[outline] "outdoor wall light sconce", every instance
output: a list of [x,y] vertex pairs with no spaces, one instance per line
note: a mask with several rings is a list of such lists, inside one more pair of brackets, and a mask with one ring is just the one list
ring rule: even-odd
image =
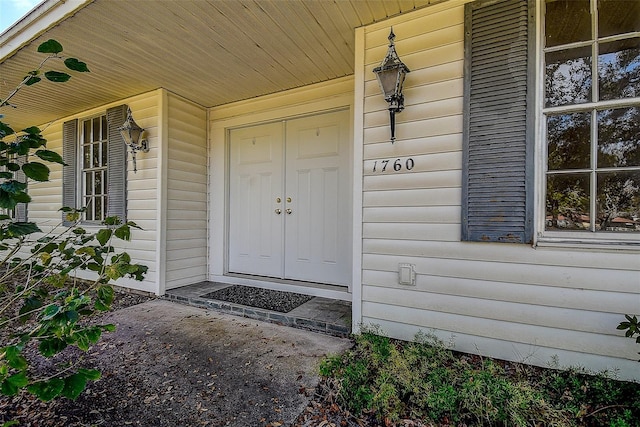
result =
[[406,74],[410,72],[408,68],[399,58],[395,49],[394,41],[395,35],[392,28],[388,37],[389,44],[387,53],[381,64],[373,70],[376,76],[385,99],[389,103],[389,107],[391,132],[391,139],[392,145],[395,141],[395,114],[404,109],[404,97],[402,93],[403,86]]
[[141,140],[141,136],[144,131],[135,121],[132,116],[130,108],[128,108],[127,117],[123,125],[118,128],[124,140],[132,155],[134,173],[137,173],[136,160],[136,152],[141,151],[145,153],[149,151],[148,141],[145,139]]

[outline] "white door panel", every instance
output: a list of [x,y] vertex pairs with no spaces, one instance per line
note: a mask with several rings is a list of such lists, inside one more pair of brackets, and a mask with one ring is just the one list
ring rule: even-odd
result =
[[229,227],[229,271],[243,273],[278,277],[282,271],[283,215],[275,213],[277,209],[281,209],[281,204],[277,203],[277,198],[282,198],[282,124],[276,123],[231,131],[230,164]]
[[291,201],[288,205],[291,212],[286,219],[285,248],[285,278],[335,284],[347,284],[350,276],[350,239],[349,226],[350,222],[349,195],[350,183],[347,173],[349,163],[348,148],[348,113],[344,111],[287,121],[286,131],[286,192]]
[[351,185],[349,174],[349,115],[347,110],[291,120],[281,123],[262,125],[230,131],[229,271],[273,277],[345,285],[349,283],[351,268],[351,211],[350,207]]

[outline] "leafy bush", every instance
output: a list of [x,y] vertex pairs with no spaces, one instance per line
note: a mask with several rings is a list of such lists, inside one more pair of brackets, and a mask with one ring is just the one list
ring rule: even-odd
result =
[[627,320],[620,323],[617,328],[619,330],[625,330],[625,336],[632,339],[635,337],[636,344],[640,344],[640,323],[638,320],[637,316],[624,315]]
[[[130,240],[131,228],[138,228],[134,222],[123,223],[116,217],[107,218],[100,229],[90,232],[81,227],[79,220],[83,209],[62,208],[67,220],[75,225],[68,227],[59,226],[45,234],[32,222],[12,221],[10,213],[20,203],[30,203],[27,183],[15,176],[20,171],[27,179],[43,182],[49,180],[49,167],[40,161],[65,164],[58,153],[48,150],[40,129],[34,126],[16,132],[7,124],[0,120],[0,208],[4,210],[0,220],[0,394],[14,395],[25,389],[45,401],[61,396],[74,399],[82,392],[88,381],[99,379],[100,372],[79,366],[78,362],[60,366],[56,372],[39,377],[31,371],[34,353],[49,358],[72,346],[85,351],[99,340],[103,332],[115,330],[113,325],[97,325],[87,321],[91,315],[108,310],[114,298],[114,291],[108,282],[126,277],[141,281],[147,270],[146,266],[132,263],[128,253],[116,253],[112,245],[113,239]],[[7,97],[0,101],[0,107],[11,106],[10,101],[22,88],[38,83],[44,79],[61,84],[72,77],[65,72],[53,70],[43,71],[44,65],[53,60],[63,61],[66,70],[88,72],[86,64],[74,58],[65,58],[60,55],[63,50],[62,45],[53,39],[39,45],[38,51],[47,55],[36,70],[28,72],[23,80]],[[93,272],[94,281],[84,282],[73,278],[79,269]]]
[[342,355],[326,358],[321,365],[320,374],[338,384],[337,399],[344,409],[357,416],[372,419],[374,424],[403,425],[401,420],[408,418],[428,423],[440,423],[444,424],[525,426],[530,425],[591,426],[638,426],[640,418],[640,384],[615,381],[602,375],[597,376],[571,371],[560,371],[538,368],[455,353],[433,336],[419,334],[413,343],[394,340],[382,335],[379,329],[365,329],[355,340],[354,348]]

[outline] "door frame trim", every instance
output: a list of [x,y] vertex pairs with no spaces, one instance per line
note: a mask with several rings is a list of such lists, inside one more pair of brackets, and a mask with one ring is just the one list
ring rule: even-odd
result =
[[[300,119],[316,117],[321,115],[342,112],[348,113],[349,117],[348,121],[349,125],[347,132],[349,139],[347,149],[349,157],[346,162],[348,181],[349,188],[353,188],[352,168],[353,148],[352,140],[353,132],[352,125],[353,114],[348,106],[343,107],[306,113],[264,122],[250,123],[234,127],[225,128],[226,139],[225,144],[225,204],[226,208],[225,217],[225,251],[224,276],[241,276],[256,277],[265,282],[298,283],[316,283],[300,280],[248,274],[230,271],[229,265],[230,229],[231,231],[230,220],[231,168],[231,133],[236,130],[271,124],[281,124],[283,142],[286,146],[286,124],[291,121]],[[281,174],[283,178],[282,184],[284,188],[286,172],[285,150],[283,146],[283,154]],[[349,205],[349,217],[353,217],[353,192],[351,191],[346,200]],[[323,284],[329,286],[338,286],[351,292],[352,285],[350,273],[347,280],[347,285]],[[286,259],[285,250],[285,238],[283,238],[281,250],[282,254],[282,268],[283,274]],[[354,264],[350,259],[351,272]],[[352,249],[346,252],[351,255]],[[348,243],[353,247],[353,241]],[[348,230],[352,230],[351,223]]]
[[[359,156],[353,143],[354,125],[354,80],[353,75],[327,82],[250,100],[209,109],[210,204],[209,267],[209,280],[226,282],[240,280],[236,275],[228,274],[228,224],[229,172],[229,130],[264,123],[274,122],[340,110],[349,110],[349,143],[351,190],[351,208],[355,218],[361,207],[361,193],[354,193],[353,189],[358,187],[354,165],[354,159]],[[286,290],[294,286],[303,289],[306,282],[298,282],[292,285],[291,281],[257,277],[254,279],[242,278],[241,280],[252,280],[258,286],[280,287]],[[352,228],[352,244],[353,252],[360,251],[362,235]],[[354,287],[353,282],[344,288],[350,297]],[[360,264],[356,259],[352,259],[352,269]],[[315,287],[311,286],[308,291],[312,292]]]

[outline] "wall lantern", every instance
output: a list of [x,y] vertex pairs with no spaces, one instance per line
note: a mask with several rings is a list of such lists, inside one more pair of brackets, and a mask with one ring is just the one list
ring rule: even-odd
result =
[[132,116],[130,108],[127,109],[127,117],[124,123],[118,128],[123,138],[125,143],[129,148],[132,155],[134,172],[135,173],[137,172],[136,161],[136,152],[141,151],[145,153],[149,151],[148,142],[145,138],[141,140],[141,136],[144,131],[135,121]]
[[406,74],[410,72],[408,68],[399,58],[396,52],[394,43],[395,35],[392,28],[388,37],[389,44],[387,53],[381,64],[373,70],[377,78],[385,99],[389,104],[390,121],[391,131],[391,142],[394,143],[395,139],[395,114],[404,109],[404,99],[402,90]]

